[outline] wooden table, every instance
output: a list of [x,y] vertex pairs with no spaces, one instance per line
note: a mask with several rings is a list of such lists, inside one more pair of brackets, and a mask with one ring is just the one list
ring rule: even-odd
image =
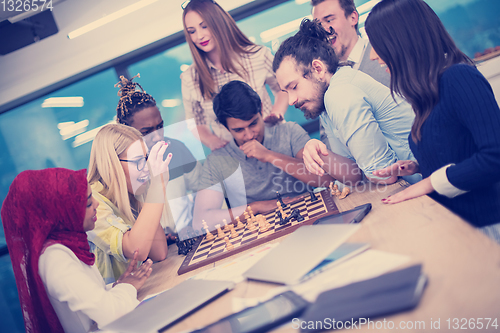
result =
[[[348,240],[354,242],[367,242],[371,244],[371,248],[411,256],[411,264],[422,263],[424,272],[429,278],[428,285],[420,302],[416,309],[386,317],[387,321],[394,321],[396,328],[401,321],[411,322],[424,321],[425,327],[424,332],[430,331],[430,322],[440,319],[441,328],[438,332],[453,331],[453,318],[459,318],[460,327],[465,320],[480,318],[498,318],[499,329],[467,330],[483,332],[492,331],[500,332],[500,246],[457,216],[427,196],[422,197],[394,205],[383,205],[380,200],[405,188],[405,181],[388,186],[377,186],[371,183],[358,187],[344,200],[334,200],[341,212],[369,202],[373,205],[372,210],[361,222],[362,227]],[[276,285],[247,281],[237,284],[236,288],[170,328],[167,332],[179,332],[205,326],[232,313],[232,297],[251,298],[263,296]],[[170,246],[167,260],[153,264],[153,273],[138,294],[139,299],[174,286],[187,278],[204,270],[235,259],[234,256],[179,276],[176,273],[185,256],[178,256],[176,246]],[[296,331],[290,326],[278,328],[278,331]],[[447,319],[451,320],[452,328],[448,329]],[[388,328],[375,331],[394,332]]]

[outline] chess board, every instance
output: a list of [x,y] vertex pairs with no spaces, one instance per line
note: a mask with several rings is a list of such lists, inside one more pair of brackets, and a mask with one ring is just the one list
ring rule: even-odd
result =
[[[199,236],[184,260],[178,271],[178,275],[182,274],[225,258],[285,235],[295,230],[302,225],[310,225],[319,218],[325,216],[339,213],[339,212],[328,190],[315,193],[317,200],[312,202],[309,194],[301,196],[289,203],[284,211],[289,216],[292,210],[299,209],[300,213],[304,218],[303,222],[299,222],[295,219],[284,225],[280,225],[277,213],[278,209],[273,210],[262,214],[271,226],[267,231],[261,232],[258,227],[253,231],[246,228],[235,228],[239,236],[231,238],[229,231],[223,231],[235,248],[228,252],[224,239],[217,237],[217,232],[213,240],[207,240],[205,236]],[[242,221],[245,226],[248,224],[244,218]]]

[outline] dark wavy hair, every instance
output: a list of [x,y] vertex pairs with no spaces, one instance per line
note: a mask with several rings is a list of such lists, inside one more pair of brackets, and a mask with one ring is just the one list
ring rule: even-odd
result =
[[262,105],[260,97],[247,83],[235,80],[229,82],[222,87],[219,93],[213,98],[213,108],[218,121],[227,128],[227,119],[228,117],[239,119],[246,121],[250,120],[255,115],[261,112]]
[[338,58],[328,38],[328,33],[323,29],[319,23],[305,18],[301,23],[299,31],[294,36],[290,37],[283,42],[274,56],[273,65],[273,71],[276,72],[284,58],[290,56],[296,60],[297,64],[302,65],[303,69],[303,75],[308,76],[311,71],[312,60],[319,59],[326,64],[328,72],[335,73],[338,67]]
[[374,7],[366,20],[365,27],[373,49],[387,65],[391,74],[390,92],[403,96],[411,105],[416,115],[411,132],[412,138],[415,143],[421,140],[421,127],[439,100],[439,80],[444,71],[451,66],[458,63],[465,63],[474,66],[473,61],[459,50],[434,11],[423,0],[383,0]]
[[130,126],[132,126],[132,120],[134,115],[138,112],[146,108],[156,106],[156,102],[152,96],[146,93],[146,92],[139,83],[133,82],[133,78],[140,77],[140,73],[129,80],[122,75],[119,82],[114,86],[119,88],[118,96],[120,97],[116,111],[117,111],[117,119],[118,123]]

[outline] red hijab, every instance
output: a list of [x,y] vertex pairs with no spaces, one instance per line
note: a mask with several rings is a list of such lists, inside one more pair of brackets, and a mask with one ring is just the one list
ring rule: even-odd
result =
[[63,329],[49,300],[43,283],[39,275],[38,264],[40,255],[47,244],[59,243],[71,249],[80,260],[88,265],[93,265],[95,258],[90,252],[86,234],[83,228],[87,199],[88,186],[85,169],[77,171],[59,168],[52,168],[43,170],[22,172],[15,178],[3,203],[1,214],[6,239],[14,271],[27,333],[36,332],[63,332]]

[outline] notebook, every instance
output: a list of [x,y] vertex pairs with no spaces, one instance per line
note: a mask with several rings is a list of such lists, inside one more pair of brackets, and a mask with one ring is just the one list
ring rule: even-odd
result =
[[[345,322],[356,322],[361,330],[362,322],[366,323],[367,317],[371,319],[385,316],[414,308],[419,303],[428,279],[422,272],[422,268],[419,264],[367,280],[358,282],[342,287],[323,292],[300,318],[307,322],[314,322],[321,321],[327,318],[334,318],[337,325],[326,329],[339,328]],[[301,329],[302,332],[311,332],[320,329],[319,327],[306,327]]]
[[104,331],[130,333],[134,332],[141,333],[157,332],[165,329],[224,293],[234,288],[234,283],[226,281],[192,280],[187,280],[170,289],[142,302],[134,310],[101,328]]
[[321,263],[350,236],[359,229],[360,224],[353,224],[341,225],[334,224],[330,225],[314,225],[302,226],[284,240],[242,275],[249,279],[291,285],[298,283],[312,270]]

